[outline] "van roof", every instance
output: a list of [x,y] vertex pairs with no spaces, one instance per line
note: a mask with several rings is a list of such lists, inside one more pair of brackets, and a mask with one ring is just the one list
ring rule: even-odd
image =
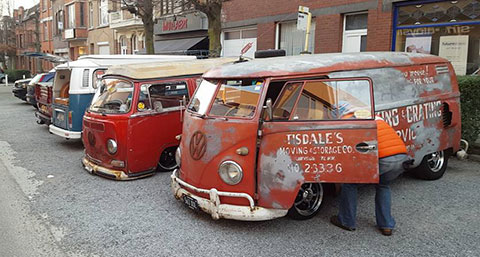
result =
[[338,71],[368,69],[418,64],[437,63],[442,63],[449,62],[445,59],[437,56],[425,54],[398,52],[362,52],[358,53],[335,53],[323,54],[303,55],[257,59],[251,61],[224,65],[213,69],[204,74],[204,78],[251,78],[274,77],[297,75],[310,75]]
[[142,64],[118,65],[113,66],[108,69],[105,76],[108,75],[119,75],[130,78],[137,79],[148,79],[181,76],[200,74],[202,74],[212,68],[221,65],[228,63],[232,63],[239,59],[238,58],[220,58],[206,59],[182,61],[168,62],[153,62]]
[[170,55],[90,55],[79,57],[78,61],[74,61],[67,63],[62,64],[55,67],[56,70],[62,69],[77,68],[109,67],[113,65],[126,64],[138,63],[153,62],[166,61],[189,60],[194,60],[197,58],[194,56]]

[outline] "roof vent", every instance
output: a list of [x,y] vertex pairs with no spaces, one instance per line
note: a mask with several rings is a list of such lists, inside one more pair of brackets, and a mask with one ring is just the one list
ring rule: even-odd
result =
[[273,57],[286,56],[286,51],[282,49],[270,49],[268,50],[259,50],[255,52],[255,58],[268,58]]

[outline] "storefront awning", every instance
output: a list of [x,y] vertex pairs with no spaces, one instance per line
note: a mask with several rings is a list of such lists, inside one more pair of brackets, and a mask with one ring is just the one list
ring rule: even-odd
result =
[[[208,41],[207,37],[195,37],[193,38],[186,38],[169,40],[157,41],[154,44],[155,53],[157,54],[178,53],[184,52],[190,50],[201,50],[195,46],[202,44],[205,39],[208,43]],[[208,49],[208,44],[207,42],[207,48],[205,49]]]

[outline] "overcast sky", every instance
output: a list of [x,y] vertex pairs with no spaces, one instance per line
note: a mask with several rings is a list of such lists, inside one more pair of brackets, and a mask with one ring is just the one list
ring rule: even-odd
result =
[[[13,0],[12,3],[13,1],[14,8],[18,8],[20,6],[24,6],[22,7],[28,8],[32,7],[34,4],[38,3],[38,0]],[[1,0],[4,1],[10,1],[8,0]]]

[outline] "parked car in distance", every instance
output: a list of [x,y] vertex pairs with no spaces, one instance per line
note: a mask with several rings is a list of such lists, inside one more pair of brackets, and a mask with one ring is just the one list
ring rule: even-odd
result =
[[5,74],[3,69],[0,68],[0,84],[2,84],[6,83],[6,74]]
[[119,180],[129,180],[152,175],[156,171],[171,171],[176,168],[175,153],[179,142],[176,136],[181,134],[182,116],[185,106],[200,80],[203,73],[213,67],[239,59],[237,58],[219,58],[213,59],[112,66],[100,81],[98,90],[92,102],[83,119],[83,135],[82,139],[85,147],[85,156],[82,161],[86,171],[108,178]]
[[12,88],[12,92],[14,96],[24,101],[26,101],[27,87],[32,78],[26,78],[28,79],[24,79],[18,80],[14,82],[14,86]]
[[26,102],[30,104],[36,108],[38,108],[36,103],[35,94],[35,86],[43,77],[46,73],[40,73],[36,75],[35,75],[28,84],[27,86],[26,97]]

